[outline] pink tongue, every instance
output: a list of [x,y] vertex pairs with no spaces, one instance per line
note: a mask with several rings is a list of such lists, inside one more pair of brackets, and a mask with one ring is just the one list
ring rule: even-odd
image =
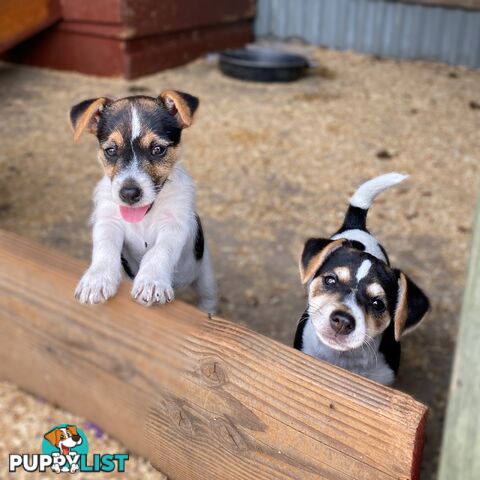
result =
[[137,223],[141,221],[144,217],[149,209],[150,205],[148,205],[141,207],[132,207],[120,206],[120,212],[123,219],[128,222],[133,223]]

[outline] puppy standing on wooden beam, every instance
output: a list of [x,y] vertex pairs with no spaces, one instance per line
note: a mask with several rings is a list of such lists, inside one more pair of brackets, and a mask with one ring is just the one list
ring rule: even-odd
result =
[[195,210],[195,184],[179,159],[179,147],[182,129],[190,126],[199,102],[197,98],[182,92],[166,90],[157,97],[136,96],[115,100],[101,98],[86,100],[72,107],[69,114],[76,141],[85,129],[96,135],[100,146],[98,158],[104,169],[105,175],[98,185],[94,194],[93,231],[93,250],[91,266],[85,273],[77,287],[75,294],[80,302],[88,304],[100,303],[115,295],[122,278],[122,266],[133,280],[132,296],[141,303],[147,305],[173,301],[176,287],[191,285],[199,296],[199,307],[209,313],[214,313],[217,300],[217,290],[213,270],[200,219]]

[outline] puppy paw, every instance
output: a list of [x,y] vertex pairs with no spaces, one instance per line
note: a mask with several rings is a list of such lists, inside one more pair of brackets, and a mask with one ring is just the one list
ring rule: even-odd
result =
[[59,474],[61,472],[61,468],[60,468],[59,464],[53,464],[51,468],[53,472]]
[[170,283],[159,280],[154,280],[148,277],[138,275],[135,279],[131,293],[135,300],[144,305],[149,306],[155,303],[163,304],[174,300],[174,291]]
[[79,469],[80,468],[78,464],[72,464],[70,469],[70,473],[76,473]]
[[82,304],[95,304],[104,302],[114,295],[117,291],[121,280],[121,272],[112,272],[105,269],[89,268],[80,281],[75,292],[75,296]]

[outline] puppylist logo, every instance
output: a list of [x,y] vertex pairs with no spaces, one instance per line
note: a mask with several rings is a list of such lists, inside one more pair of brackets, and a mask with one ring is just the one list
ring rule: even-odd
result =
[[125,464],[129,458],[129,454],[93,454],[90,463],[88,456],[88,440],[84,432],[75,425],[60,424],[48,431],[44,436],[42,443],[41,454],[9,454],[9,472],[14,473],[20,469],[30,472],[45,472],[51,470],[56,473],[68,473],[85,472],[93,473],[104,472],[125,472]]

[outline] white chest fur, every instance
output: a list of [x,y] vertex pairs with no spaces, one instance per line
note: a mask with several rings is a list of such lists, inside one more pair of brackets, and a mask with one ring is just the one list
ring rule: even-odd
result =
[[195,212],[195,186],[190,176],[181,163],[177,164],[168,181],[163,188],[152,207],[143,220],[138,223],[127,223],[121,219],[118,206],[112,199],[110,180],[105,178],[98,184],[95,195],[96,207],[93,216],[93,222],[104,221],[114,222],[123,233],[124,241],[124,253],[128,260],[133,263],[132,267],[135,271],[144,255],[158,242],[165,239],[165,235],[172,237],[181,236],[189,240],[194,239],[196,229]]

